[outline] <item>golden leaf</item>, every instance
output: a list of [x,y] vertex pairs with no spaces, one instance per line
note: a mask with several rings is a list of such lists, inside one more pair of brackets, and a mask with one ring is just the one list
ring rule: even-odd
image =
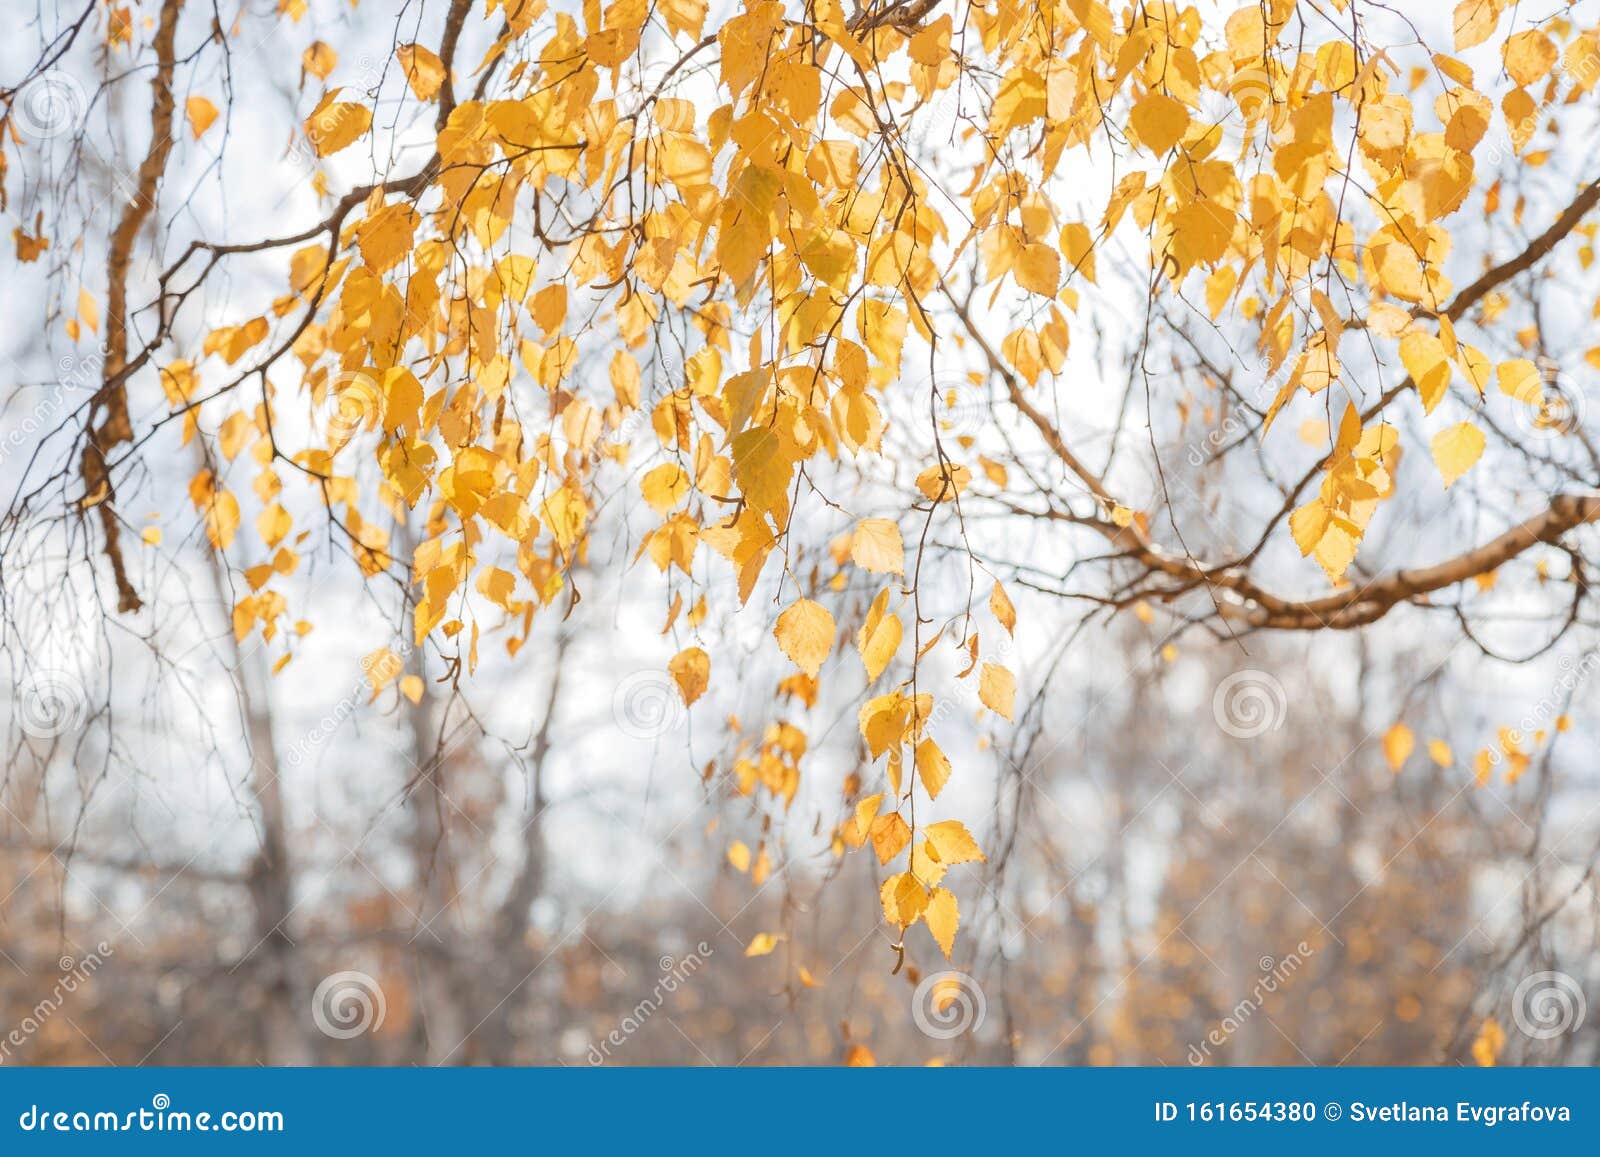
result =
[[835,640],[836,626],[832,614],[817,603],[802,598],[792,604],[777,617],[774,634],[783,652],[809,676],[814,678],[831,651]]
[[1444,480],[1444,484],[1447,489],[1478,461],[1485,449],[1485,437],[1479,428],[1470,422],[1463,422],[1439,432],[1432,440],[1431,445],[1434,460]]
[[923,916],[924,920],[946,959],[950,958],[959,923],[959,907],[955,896],[947,889],[941,887],[934,889],[929,896]]
[[1414,749],[1415,741],[1412,730],[1402,723],[1396,723],[1383,735],[1382,744],[1385,757],[1392,771],[1399,772]]
[[985,861],[985,856],[962,822],[957,820],[948,820],[929,825],[925,830],[925,835],[932,852],[944,864],[953,865],[971,861]]
[[980,675],[979,698],[982,703],[1009,721],[1013,719],[1015,688],[1015,676],[1006,667],[995,664],[984,663]]
[[701,647],[689,647],[678,653],[668,664],[668,669],[675,680],[686,705],[692,705],[705,691],[709,683],[711,664],[708,654]]

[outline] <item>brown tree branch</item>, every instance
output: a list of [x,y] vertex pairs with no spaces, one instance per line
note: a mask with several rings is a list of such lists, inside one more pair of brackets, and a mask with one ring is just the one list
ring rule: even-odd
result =
[[132,439],[124,371],[127,361],[127,284],[134,243],[155,205],[157,191],[173,146],[175,41],[182,0],[164,0],[153,44],[157,65],[152,81],[151,134],[150,146],[138,169],[135,195],[126,207],[110,240],[107,262],[106,349],[102,370],[102,384],[91,403],[87,420],[88,439],[83,452],[81,470],[85,486],[84,509],[98,505],[106,555],[110,563],[118,594],[118,611],[131,614],[143,605],[128,576],[120,547],[120,530],[113,504],[114,490],[106,456],[115,446]]

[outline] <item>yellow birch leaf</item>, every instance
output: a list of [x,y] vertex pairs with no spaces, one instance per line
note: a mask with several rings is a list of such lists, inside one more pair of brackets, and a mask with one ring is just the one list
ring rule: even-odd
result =
[[989,605],[991,612],[1012,637],[1016,623],[1016,613],[1013,605],[1000,584],[997,580],[992,589],[989,601]]
[[185,107],[186,116],[194,139],[198,139],[217,118],[219,112],[210,100],[202,96],[192,96],[187,99]]
[[1009,721],[1013,720],[1013,713],[1015,690],[1015,676],[1002,665],[984,663],[980,675],[979,698],[982,703]]
[[755,935],[746,947],[744,954],[746,958],[764,956],[772,953],[783,937],[771,933],[763,932]]
[[1189,112],[1182,102],[1163,93],[1151,91],[1139,100],[1131,109],[1130,122],[1141,143],[1148,149],[1157,154],[1165,153],[1182,138],[1190,120]]
[[1533,362],[1527,359],[1515,359],[1499,364],[1496,369],[1497,382],[1502,392],[1512,397],[1537,407],[1543,403],[1543,392],[1541,375]]
[[930,895],[924,913],[924,920],[946,959],[950,959],[955,937],[959,926],[959,907],[955,896],[947,889],[940,887],[934,889]]
[[876,680],[894,657],[903,638],[903,626],[897,615],[881,613],[875,617],[870,616],[858,634],[858,649],[867,673],[869,685]]
[[304,122],[304,129],[318,156],[325,157],[348,147],[369,130],[372,118],[371,111],[361,104],[346,102],[338,102],[334,99],[340,90],[335,89],[329,91]]
[[396,55],[411,89],[420,100],[431,101],[435,99],[445,79],[445,68],[440,58],[426,46],[414,43],[401,46],[397,50]]
[[331,46],[318,39],[305,49],[301,57],[302,68],[305,72],[325,81],[336,66],[338,58],[337,53]]
[[689,647],[678,653],[668,664],[668,669],[675,680],[686,705],[692,705],[705,691],[709,682],[711,663],[708,655],[701,647]]
[[945,865],[953,865],[971,861],[985,861],[985,857],[975,840],[961,821],[949,820],[928,825],[924,833],[931,851]]
[[1017,260],[1014,271],[1017,282],[1024,290],[1047,297],[1054,297],[1060,283],[1060,258],[1058,252],[1047,244],[1036,242],[1024,246]]
[[890,876],[880,888],[880,898],[886,919],[900,928],[907,928],[919,918],[927,904],[927,892],[909,871]]
[[1482,432],[1470,422],[1463,422],[1439,432],[1432,440],[1431,445],[1434,460],[1442,476],[1447,489],[1478,461],[1485,449],[1485,438]]
[[874,850],[882,864],[886,864],[902,851],[910,841],[910,828],[898,811],[884,815],[880,815],[872,821],[869,831]]
[[1396,723],[1385,733],[1382,742],[1385,757],[1392,771],[1399,772],[1414,749],[1415,739],[1412,730],[1402,723]]
[[1503,58],[1508,73],[1518,86],[1526,88],[1540,81],[1550,70],[1557,58],[1558,52],[1556,45],[1541,29],[1530,29],[1508,36],[1503,47]]
[[782,651],[809,676],[815,678],[832,649],[836,631],[835,620],[829,611],[815,602],[801,598],[779,615],[773,631]]
[[854,819],[859,839],[863,842],[867,839],[872,821],[876,816],[884,798],[884,793],[878,793],[858,802]]
[[864,519],[857,524],[851,539],[851,557],[855,564],[872,573],[884,573],[903,574],[904,560],[904,549],[900,528],[889,519]]
[[936,798],[949,779],[952,771],[950,762],[932,738],[926,738],[917,744],[915,752],[916,768],[924,786],[931,798]]

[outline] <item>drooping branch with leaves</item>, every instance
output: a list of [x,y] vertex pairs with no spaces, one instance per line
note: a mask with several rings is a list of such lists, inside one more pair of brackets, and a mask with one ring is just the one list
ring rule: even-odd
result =
[[[1355,0],[1210,4],[754,1],[712,14],[704,0],[402,4],[385,58],[354,58],[296,2],[226,20],[206,6],[158,5],[88,4],[0,94],[7,191],[19,262],[47,263],[55,292],[37,322],[80,351],[105,341],[92,396],[54,416],[60,432],[16,474],[3,533],[14,540],[41,518],[61,527],[77,566],[111,578],[103,609],[137,634],[150,599],[129,554],[160,548],[133,499],[177,444],[198,446],[186,495],[195,525],[240,581],[232,625],[285,669],[326,611],[301,579],[316,549],[401,592],[406,616],[367,658],[374,689],[416,693],[405,655],[425,648],[452,685],[471,679],[484,646],[520,652],[540,615],[579,620],[595,547],[683,643],[668,669],[690,707],[739,661],[722,623],[754,615],[789,662],[766,719],[726,725],[708,775],[758,804],[762,839],[796,797],[824,702],[848,699],[862,759],[831,830],[835,855],[869,846],[882,869],[881,908],[900,933],[921,921],[948,958],[960,923],[961,866],[987,859],[967,822],[938,801],[955,767],[933,732],[951,710],[1021,723],[1008,750],[1025,754],[1049,662],[1018,672],[1018,635],[1069,643],[1123,613],[1158,627],[1161,643],[1243,647],[1259,632],[1369,629],[1406,609],[1488,647],[1472,592],[1523,560],[1531,651],[1594,623],[1586,582],[1600,511],[1600,462],[1582,418],[1600,363],[1594,257],[1600,10],[1463,0],[1442,37],[1435,14]],[[240,155],[293,176],[293,198],[271,217],[218,214]],[[229,100],[244,57],[295,47],[297,84],[275,108]],[[118,154],[96,113],[141,101],[148,123]],[[75,52],[98,63],[101,87],[72,89],[62,65]]]

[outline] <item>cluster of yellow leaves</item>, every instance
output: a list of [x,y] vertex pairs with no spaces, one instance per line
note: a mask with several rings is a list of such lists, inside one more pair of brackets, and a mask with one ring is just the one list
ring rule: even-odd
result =
[[[1473,771],[1478,787],[1490,783],[1494,768],[1502,763],[1506,764],[1505,781],[1507,785],[1514,785],[1530,766],[1533,752],[1550,738],[1550,733],[1540,727],[1528,735],[1516,728],[1502,727],[1498,732],[1495,746],[1481,748],[1473,759]],[[1404,723],[1396,722],[1382,736],[1382,747],[1387,765],[1396,773],[1400,772],[1416,749],[1416,734]],[[1448,770],[1455,766],[1455,756],[1449,744],[1444,739],[1434,738],[1426,743],[1427,756],[1441,769]],[[1571,729],[1570,716],[1561,713],[1554,721],[1553,732],[1562,733]]]
[[[790,532],[808,464],[879,454],[908,341],[938,342],[933,311],[949,269],[971,264],[980,284],[1025,300],[1022,322],[997,343],[997,357],[1026,386],[1065,367],[1079,294],[1097,282],[1097,250],[1126,222],[1145,236],[1156,281],[1200,288],[1213,318],[1231,307],[1253,327],[1267,374],[1287,373],[1267,418],[1346,382],[1340,346],[1359,327],[1404,368],[1427,416],[1462,378],[1461,401],[1486,407],[1489,378],[1517,405],[1543,401],[1543,373],[1525,358],[1496,364],[1458,336],[1448,313],[1449,223],[1475,187],[1478,149],[1498,116],[1520,152],[1563,71],[1586,93],[1593,87],[1596,38],[1558,19],[1508,36],[1502,62],[1514,86],[1495,106],[1460,60],[1438,53],[1420,79],[1340,35],[1305,42],[1292,0],[1240,4],[1218,28],[1191,5],[1113,7],[1100,0],[995,1],[907,25],[859,21],[833,0],[794,10],[774,0],[750,0],[709,30],[704,0],[587,0],[574,11],[499,4],[505,31],[476,69],[506,65],[485,94],[443,103],[450,70],[431,47],[407,43],[395,55],[411,100],[445,105],[434,159],[414,181],[378,184],[322,239],[290,255],[287,292],[259,315],[211,331],[198,361],[167,365],[161,384],[194,433],[203,360],[238,370],[280,361],[273,334],[287,334],[321,433],[303,450],[276,448],[307,476],[369,575],[405,564],[417,591],[413,636],[465,640],[471,669],[484,620],[516,652],[540,609],[575,598],[569,579],[606,504],[601,471],[644,450],[638,494],[651,519],[635,555],[668,579],[705,585],[709,568],[727,565],[744,605],[777,555],[792,572]],[[1007,474],[963,437],[914,469],[904,508],[852,519],[833,552],[838,568],[883,578],[861,621],[808,579],[775,618],[775,644],[798,670],[780,684],[780,699],[810,707],[846,621],[870,687],[894,668],[905,644],[906,519],[954,514],[972,486],[1006,487]],[[840,840],[911,861],[885,883],[884,912],[901,929],[923,919],[948,956],[959,915],[944,869],[983,856],[955,820],[913,829],[906,752],[931,800],[947,786],[952,767],[928,731],[936,696],[910,678],[861,706],[858,725],[871,762],[885,761],[888,790],[864,799]],[[1291,515],[1293,541],[1341,582],[1380,504],[1395,492],[1398,431],[1348,403],[1334,432],[1318,494]],[[262,543],[289,572],[289,521],[265,411],[228,414],[218,431],[227,460],[250,450]],[[373,110],[336,80],[338,53],[316,40],[301,55],[302,76],[325,85],[302,124],[315,154],[332,158],[373,132]],[[779,718],[741,738],[730,768],[737,791],[793,802],[809,738],[795,722]],[[941,197],[905,149],[935,101],[954,95],[974,110],[952,134],[978,144],[956,195]],[[1050,190],[1088,148],[1112,136],[1130,155],[1097,212],[1067,211]],[[1485,453],[1478,425],[1462,420],[1435,432],[1430,447],[1445,486],[1453,486]],[[1015,712],[1016,676],[980,651],[976,631],[962,637],[981,705],[1009,720]],[[207,472],[191,492],[214,546],[228,548],[241,523],[237,497]],[[1493,36],[1508,8],[1497,0],[1468,0],[1455,13],[1457,52]],[[421,510],[425,532],[408,559],[393,558],[373,510]],[[667,668],[687,705],[708,693],[713,657],[689,646]],[[264,586],[244,619],[269,632],[285,610]],[[643,61],[693,52],[696,66],[637,82]],[[1017,612],[997,584],[988,609],[1009,636]],[[185,109],[197,138],[217,116],[199,95]],[[1329,296],[1336,278],[1363,314],[1358,326]],[[373,461],[382,480],[374,495],[356,480]],[[1117,505],[1112,521],[1130,527],[1144,516]],[[1425,82],[1439,89],[1431,108],[1412,94]],[[18,233],[18,253],[47,244]]]

